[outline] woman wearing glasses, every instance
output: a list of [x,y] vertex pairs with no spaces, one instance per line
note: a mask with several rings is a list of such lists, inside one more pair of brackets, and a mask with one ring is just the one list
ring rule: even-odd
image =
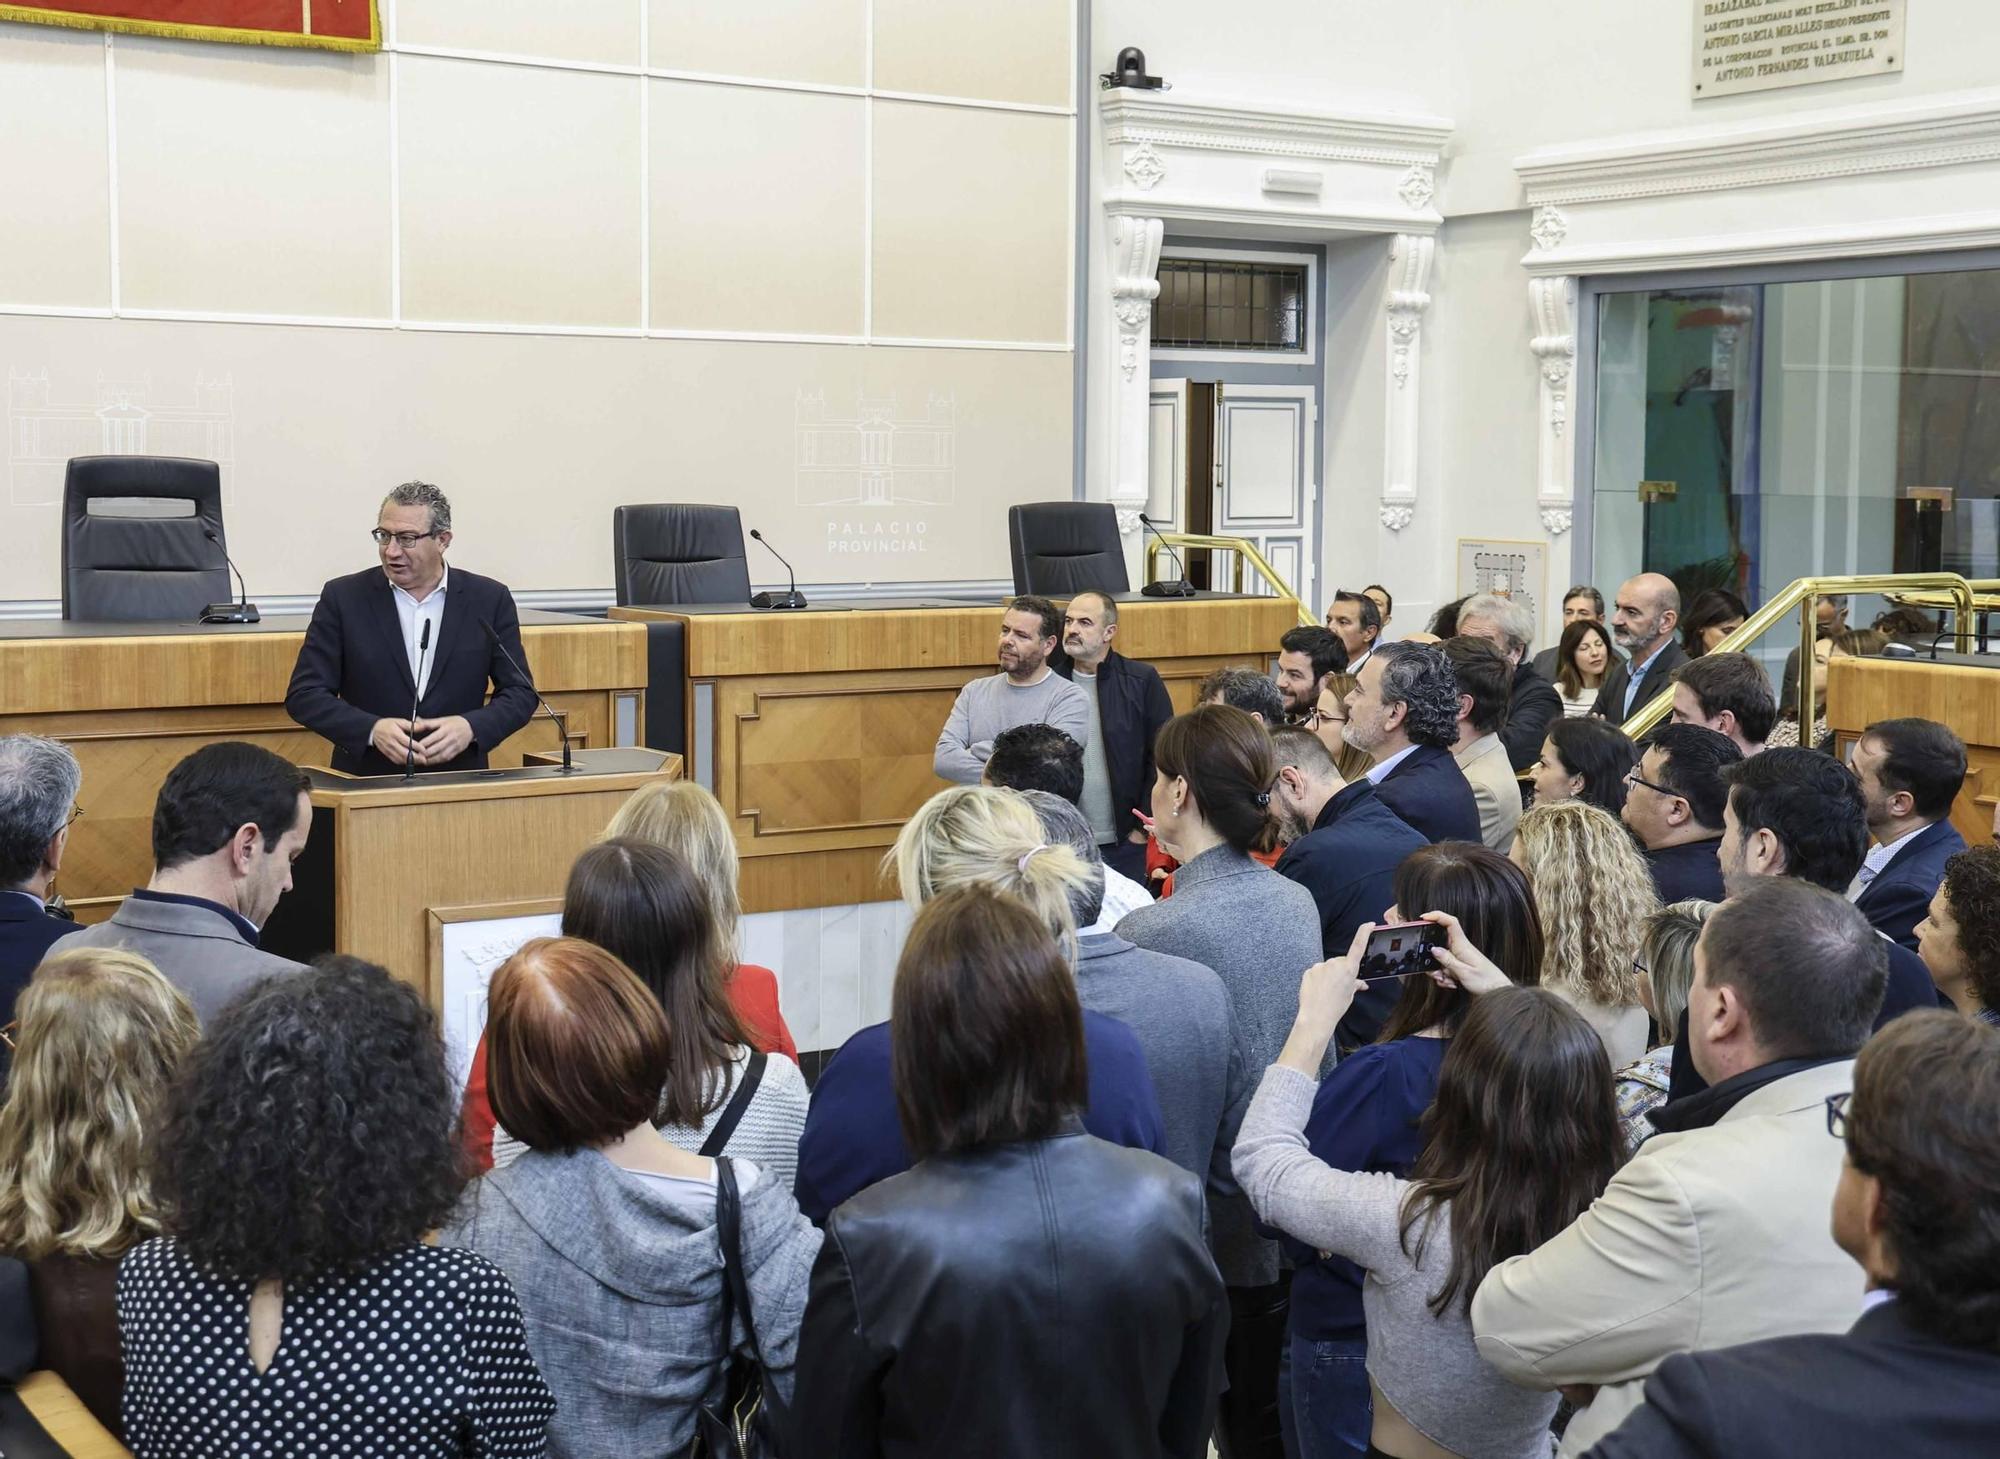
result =
[[287,693],[287,714],[333,744],[333,769],[364,775],[485,768],[490,750],[529,722],[539,704],[521,645],[518,617],[511,592],[498,581],[446,566],[445,553],[452,540],[450,503],[442,491],[427,483],[409,481],[388,493],[372,533],[381,565],[325,583],[312,616]]

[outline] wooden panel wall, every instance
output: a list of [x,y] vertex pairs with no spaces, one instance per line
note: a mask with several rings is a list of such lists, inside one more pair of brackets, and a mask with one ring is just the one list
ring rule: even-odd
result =
[[1953,805],[1951,821],[1971,846],[1992,841],[1995,805],[2000,802],[2000,669],[1916,661],[1837,656],[1829,664],[1827,725],[1836,735],[1836,748],[1843,756],[1869,723],[1891,718],[1920,717],[1951,726],[1967,744],[1968,770],[1965,784]]

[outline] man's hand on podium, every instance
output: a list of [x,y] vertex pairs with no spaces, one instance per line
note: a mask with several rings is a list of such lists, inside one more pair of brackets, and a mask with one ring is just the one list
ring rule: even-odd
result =
[[[385,718],[375,721],[369,740],[373,747],[387,759],[398,765],[404,764],[409,754],[411,721]],[[420,748],[417,757],[418,763],[422,763],[422,752]]]
[[418,719],[413,727],[417,740],[417,759],[421,765],[440,765],[450,762],[466,751],[473,743],[473,729],[464,716],[449,716],[435,719]]

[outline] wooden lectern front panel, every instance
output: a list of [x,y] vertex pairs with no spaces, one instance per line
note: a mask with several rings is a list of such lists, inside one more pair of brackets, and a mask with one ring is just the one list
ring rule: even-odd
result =
[[1869,723],[1912,716],[1949,725],[1966,743],[1968,767],[1965,783],[1952,807],[1951,822],[1970,846],[1992,842],[1995,805],[2000,802],[2000,668],[1836,655],[1828,664],[1827,723],[1843,759]]

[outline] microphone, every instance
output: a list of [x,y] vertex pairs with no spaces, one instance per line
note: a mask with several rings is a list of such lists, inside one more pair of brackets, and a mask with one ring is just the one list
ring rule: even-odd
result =
[[202,530],[206,539],[215,545],[225,558],[226,565],[235,573],[239,586],[239,601],[212,603],[203,608],[199,621],[204,624],[255,623],[262,621],[258,607],[247,602],[247,590],[241,573],[227,553],[217,531],[212,527],[204,526]]
[[430,640],[432,623],[430,619],[423,619],[421,626],[419,645],[419,656],[414,677],[416,685],[410,718],[411,731],[407,740],[405,780],[413,779],[415,773],[414,758],[416,743],[414,724],[417,719],[423,684],[423,661]]
[[563,774],[575,773],[577,767],[572,764],[571,746],[562,721],[538,690],[533,689],[532,678],[508,650],[490,621],[481,620],[481,627],[490,645],[499,651],[502,656],[529,684],[542,708],[556,725],[562,750],[563,763],[560,769]]
[[1184,598],[1196,596],[1197,589],[1186,580],[1186,568],[1185,563],[1154,521],[1144,512],[1140,512],[1137,518],[1159,538],[1180,569],[1181,576],[1175,579],[1157,580],[1142,586],[1141,595],[1151,597],[1175,597]]
[[770,610],[781,609],[801,609],[807,607],[807,600],[797,591],[795,573],[790,565],[762,535],[758,529],[752,528],[749,535],[760,543],[787,568],[790,586],[787,592],[781,595],[767,591],[756,594],[750,601],[754,608]]

